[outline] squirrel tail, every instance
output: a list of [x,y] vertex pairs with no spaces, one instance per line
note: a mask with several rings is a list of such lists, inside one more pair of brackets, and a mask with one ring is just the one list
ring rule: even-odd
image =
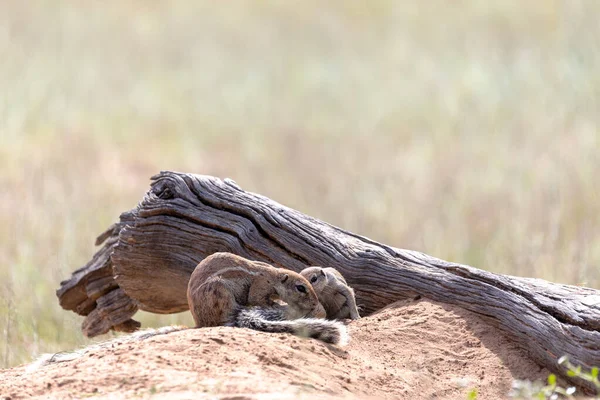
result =
[[340,322],[322,319],[310,318],[306,318],[291,320],[285,320],[285,313],[283,309],[272,307],[240,307],[233,312],[230,323],[227,325],[238,327],[247,328],[260,331],[274,333],[289,333],[297,336],[313,338],[328,343],[339,345],[344,345],[348,343],[348,336],[346,326]]

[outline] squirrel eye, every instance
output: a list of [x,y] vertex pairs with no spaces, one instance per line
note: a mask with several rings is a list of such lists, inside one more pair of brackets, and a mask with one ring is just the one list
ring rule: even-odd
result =
[[316,275],[312,277],[310,281],[312,283],[316,282],[317,280],[318,279]]
[[303,285],[296,285],[296,289],[300,292],[302,293],[306,293],[306,287]]

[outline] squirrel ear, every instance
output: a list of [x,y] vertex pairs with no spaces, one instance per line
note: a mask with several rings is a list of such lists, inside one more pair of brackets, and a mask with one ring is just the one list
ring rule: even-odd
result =
[[324,269],[322,269],[320,270],[321,274],[321,275],[325,276],[325,274]]
[[281,282],[283,283],[287,281],[289,277],[289,275],[288,274],[284,274],[282,277]]

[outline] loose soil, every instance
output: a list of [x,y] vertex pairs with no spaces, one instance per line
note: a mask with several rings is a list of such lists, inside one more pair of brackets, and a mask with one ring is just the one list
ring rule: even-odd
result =
[[505,399],[513,379],[544,379],[549,373],[530,360],[526,353],[504,337],[497,329],[470,312],[454,307],[425,300],[410,302],[398,302],[378,313],[349,323],[350,343],[342,348],[307,339],[281,334],[270,334],[243,329],[224,327],[182,330],[143,339],[123,336],[92,348],[74,360],[37,366],[33,364],[0,371],[0,398],[20,399],[32,397],[56,399],[86,398],[227,399],[465,399],[469,391],[476,388],[480,399]]

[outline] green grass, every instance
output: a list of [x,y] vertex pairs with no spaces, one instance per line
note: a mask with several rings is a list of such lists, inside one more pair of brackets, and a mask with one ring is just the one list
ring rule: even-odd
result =
[[[41,352],[64,350],[86,342],[79,331],[80,317],[59,308],[54,292],[60,281],[92,257],[94,237],[140,200],[153,173],[168,169],[230,177],[245,188],[349,230],[386,243],[492,271],[600,288],[600,177],[600,24],[600,3],[591,1],[531,2],[496,0],[405,2],[380,1],[286,2],[243,1],[234,3],[113,1],[105,2],[46,1],[20,2],[13,0],[0,4],[0,222],[0,368],[25,362]],[[143,315],[144,325],[190,324],[187,314],[168,316]]]

